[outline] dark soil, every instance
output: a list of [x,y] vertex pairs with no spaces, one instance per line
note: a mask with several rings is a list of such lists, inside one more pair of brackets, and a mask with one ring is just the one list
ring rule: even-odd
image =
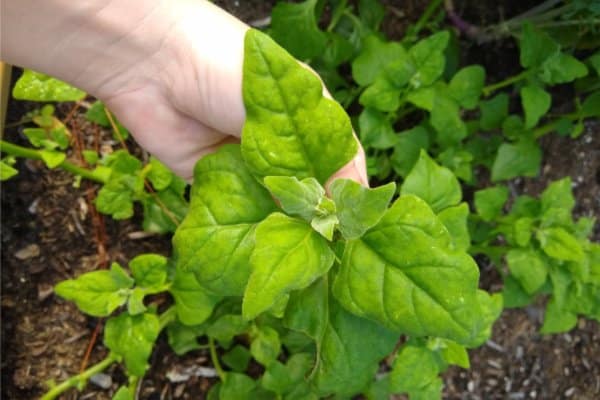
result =
[[[19,177],[3,183],[1,192],[2,208],[2,295],[2,398],[20,400],[40,398],[47,380],[61,381],[78,372],[93,334],[102,320],[83,316],[72,303],[65,302],[53,295],[52,288],[59,281],[117,262],[124,265],[135,255],[146,252],[170,254],[170,238],[163,236],[148,236],[141,233],[139,217],[121,222],[96,216],[89,200],[95,186],[84,183],[81,188],[74,188],[72,175],[59,171],[49,171],[40,163],[19,161]],[[600,398],[600,325],[580,318],[577,328],[567,334],[544,336],[537,334],[543,317],[543,301],[523,310],[505,310],[495,327],[492,338],[487,344],[471,352],[471,370],[452,368],[445,374],[444,399],[576,399],[591,400]],[[571,175],[577,203],[576,215],[600,216],[600,122],[587,123],[585,133],[575,140],[550,134],[543,139],[544,161],[540,178],[515,180],[512,185],[516,193],[539,194],[550,181]],[[208,355],[202,350],[191,352],[185,357],[175,357],[162,337],[151,359],[152,367],[140,387],[139,399],[202,399],[213,382],[212,378],[197,376],[189,370],[199,367],[211,367]],[[400,38],[409,20],[413,22],[424,8],[424,1],[412,0],[405,3],[387,1],[389,12],[384,25],[389,36]],[[126,379],[119,366],[104,371],[111,380],[107,390],[91,383],[81,394],[73,390],[61,399],[109,399]],[[224,0],[217,2],[246,21],[260,21],[268,16],[272,2],[256,0],[246,1]],[[117,146],[106,131],[97,136],[78,111],[71,127],[72,131],[82,131],[88,146],[96,145]],[[484,50],[472,45],[464,56],[467,61],[481,63],[491,68],[500,50],[496,48],[482,60],[477,58]],[[482,280],[486,290],[499,291],[502,285],[494,270],[482,265]],[[9,106],[8,122],[17,121],[31,105],[13,101]],[[88,365],[98,361],[107,354],[99,338],[92,350]],[[470,18],[493,18],[493,11],[471,10]],[[19,127],[6,131],[8,140],[20,141]],[[67,104],[58,109],[64,119],[72,107]],[[502,63],[516,65],[514,46],[506,44],[513,48],[512,59]],[[510,74],[495,66],[495,74],[501,77]],[[600,240],[600,225],[593,234],[596,241]],[[187,375],[192,377],[179,381],[175,378]]]

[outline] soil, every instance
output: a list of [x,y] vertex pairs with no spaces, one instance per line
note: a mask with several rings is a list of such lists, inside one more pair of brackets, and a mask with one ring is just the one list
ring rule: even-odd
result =
[[[59,382],[78,372],[94,332],[100,332],[103,320],[82,315],[72,303],[66,302],[53,295],[52,288],[59,281],[117,262],[123,265],[138,253],[151,252],[169,255],[171,238],[140,233],[139,209],[133,220],[116,221],[98,216],[90,203],[96,186],[86,183],[75,189],[72,176],[62,171],[47,170],[41,163],[18,161],[19,176],[2,184],[1,196],[2,206],[2,280],[1,285],[2,327],[2,398],[18,400],[38,399],[50,379]],[[450,368],[445,375],[444,399],[577,399],[590,400],[600,398],[600,325],[596,322],[580,319],[577,328],[566,334],[543,336],[538,333],[543,316],[543,301],[524,309],[505,310],[495,326],[491,340],[479,349],[470,351],[471,369]],[[600,121],[586,123],[585,132],[576,140],[549,135],[542,140],[544,159],[541,175],[534,179],[522,179],[511,182],[515,193],[539,194],[550,181],[571,175],[577,204],[575,215],[600,216]],[[210,358],[204,350],[194,351],[183,357],[177,357],[169,350],[165,338],[161,338],[152,356],[151,367],[140,388],[139,399],[203,399],[214,380],[188,372],[199,366],[211,368]],[[424,7],[424,1],[413,0],[399,6],[395,1],[387,1],[388,10],[401,8],[403,13],[389,12],[384,25],[391,38],[401,38],[407,22],[416,20]],[[70,391],[60,399],[109,399],[126,377],[120,367],[114,366],[105,371],[106,389],[92,383],[82,392]],[[273,2],[223,0],[218,3],[244,20],[260,23],[268,15]],[[69,126],[74,133],[81,132],[86,146],[117,146],[106,131],[97,131],[84,120],[81,110],[77,110]],[[464,58],[493,69],[497,75],[509,74],[497,67],[493,55],[476,60],[485,50],[473,45],[468,47]],[[498,292],[502,285],[494,270],[482,263],[482,288]],[[13,101],[9,106],[8,122],[17,121],[33,104]],[[99,338],[91,350],[88,365],[98,361],[107,354]],[[21,142],[19,127],[6,130],[8,140]],[[71,112],[73,104],[62,104],[57,113],[64,119]],[[600,228],[597,224],[593,240],[600,241]],[[192,376],[179,382],[175,377],[187,374]],[[494,18],[483,12],[471,17]],[[155,302],[159,305],[165,299],[157,298]],[[516,63],[515,57],[506,64]]]

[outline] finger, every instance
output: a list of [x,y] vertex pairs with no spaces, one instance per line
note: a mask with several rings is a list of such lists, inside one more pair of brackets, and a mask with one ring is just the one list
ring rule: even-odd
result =
[[363,148],[359,145],[358,151],[355,157],[338,171],[328,180],[326,184],[326,189],[336,179],[342,178],[345,179],[351,179],[358,182],[364,186],[369,187],[368,177],[366,171],[366,163],[365,154]]

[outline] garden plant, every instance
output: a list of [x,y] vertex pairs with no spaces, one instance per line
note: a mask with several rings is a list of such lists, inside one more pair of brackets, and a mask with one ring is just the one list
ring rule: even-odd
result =
[[[539,197],[512,194],[507,183],[514,178],[538,176],[542,157],[540,138],[551,133],[578,138],[586,121],[600,117],[600,51],[587,45],[580,52],[576,38],[595,39],[598,9],[579,2],[548,2],[501,26],[474,29],[456,16],[451,2],[432,1],[401,41],[389,41],[380,30],[385,8],[375,0],[308,1],[275,5],[267,33],[251,28],[245,37],[242,95],[247,115],[240,144],[229,144],[197,161],[191,188],[153,156],[142,160],[127,148],[128,132],[101,102],[93,102],[85,113],[89,121],[110,129],[121,148],[108,154],[81,148],[82,163],[68,160],[72,136],[49,103],[23,116],[23,134],[32,146],[24,147],[2,139],[1,179],[17,179],[16,158],[40,159],[48,168],[61,168],[75,175],[74,187],[86,179],[101,185],[94,204],[98,211],[119,220],[133,217],[136,203],[142,205],[144,230],[172,234],[173,255],[141,254],[122,266],[115,262],[108,269],[89,272],[56,284],[55,294],[74,303],[86,315],[106,318],[103,337],[107,357],[64,382],[50,382],[42,399],[54,399],[73,387],[81,391],[92,377],[116,363],[122,363],[128,382],[114,393],[113,400],[135,399],[157,340],[163,331],[176,355],[206,348],[219,380],[208,390],[208,399],[294,399],[349,398],[360,394],[372,400],[403,393],[414,399],[440,399],[444,384],[440,376],[450,365],[469,368],[468,350],[486,343],[503,308],[524,307],[536,301],[547,300],[541,333],[550,334],[572,330],[580,316],[600,321],[600,244],[591,241],[596,222],[594,217],[573,218],[572,182],[569,176],[548,185]],[[444,14],[463,32],[488,40],[515,34],[521,71],[491,84],[482,65],[459,66],[456,33],[441,27]],[[87,94],[53,78],[26,69],[14,88],[13,97],[42,102],[81,101]],[[366,152],[371,189],[351,180],[329,178],[355,156],[358,146],[354,130]],[[479,288],[481,256],[494,265],[503,282],[503,290],[492,294]],[[553,28],[574,28],[572,22],[589,11],[585,26],[567,41],[559,40]],[[567,85],[573,90],[572,103],[553,111],[553,89]],[[172,300],[158,305],[151,301],[161,295]],[[332,94],[334,100],[323,96],[323,84]],[[321,78],[297,61],[307,62]]]

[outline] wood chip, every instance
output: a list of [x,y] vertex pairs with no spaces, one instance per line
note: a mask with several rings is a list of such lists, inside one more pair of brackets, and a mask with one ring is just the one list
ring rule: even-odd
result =
[[36,257],[40,255],[40,249],[38,245],[36,244],[30,244],[14,253],[15,258],[16,258],[20,260],[25,260]]

